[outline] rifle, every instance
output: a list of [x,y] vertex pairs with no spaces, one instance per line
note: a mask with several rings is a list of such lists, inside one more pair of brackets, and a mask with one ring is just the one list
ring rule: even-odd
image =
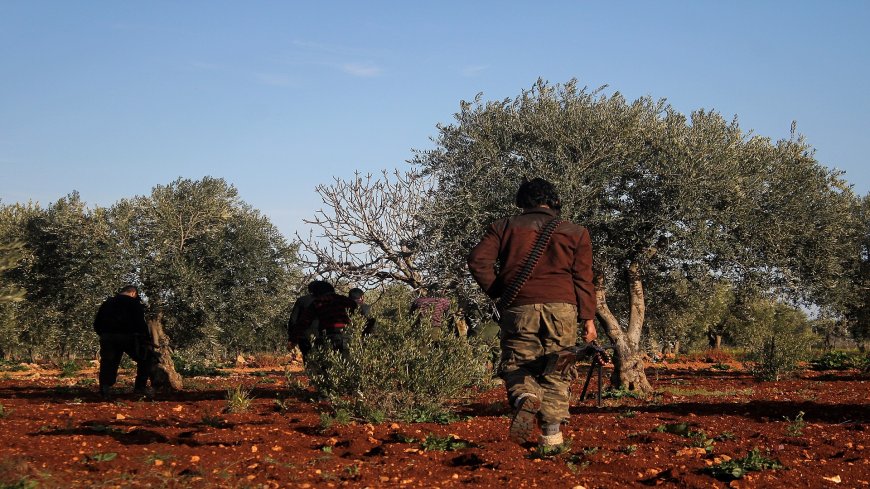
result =
[[586,358],[591,358],[590,362],[590,366],[580,397],[581,401],[585,400],[588,387],[594,372],[597,368],[598,385],[597,400],[597,406],[601,408],[602,378],[602,373],[603,365],[611,362],[610,355],[606,352],[607,348],[600,346],[594,340],[586,345],[570,347],[557,352],[550,353],[544,357],[546,362],[543,373],[548,374],[554,372],[563,372],[575,363]]

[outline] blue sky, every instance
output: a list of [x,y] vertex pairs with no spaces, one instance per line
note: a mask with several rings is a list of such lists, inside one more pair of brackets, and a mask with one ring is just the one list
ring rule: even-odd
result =
[[414,149],[429,148],[438,123],[450,123],[461,102],[481,92],[486,100],[514,97],[540,77],[556,84],[575,78],[593,89],[605,84],[631,99],[646,95],[667,99],[677,110],[714,109],[729,118],[737,114],[742,128],[773,139],[787,138],[794,119],[824,165],[841,169],[860,195],[870,192],[870,28],[870,2],[748,1],[593,1],[349,1],[345,2],[239,1],[151,1],[147,2],[0,0],[0,199],[5,203],[33,200],[46,205],[76,189],[88,204],[106,206],[122,198],[149,193],[153,186],[184,178],[221,177],[235,185],[246,202],[266,213],[288,238],[321,206],[313,187],[339,177],[405,166]]

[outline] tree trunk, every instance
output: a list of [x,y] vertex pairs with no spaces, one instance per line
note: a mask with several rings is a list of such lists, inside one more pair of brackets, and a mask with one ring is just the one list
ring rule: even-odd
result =
[[151,377],[152,385],[155,389],[170,390],[181,390],[183,387],[182,377],[176,372],[173,361],[171,357],[171,349],[169,345],[169,338],[163,330],[162,323],[162,313],[158,313],[156,317],[152,318],[147,321],[152,340],[152,356]]
[[627,331],[623,331],[617,319],[610,310],[607,304],[603,277],[596,277],[597,314],[608,337],[614,345],[614,354],[613,358],[614,368],[611,378],[612,387],[632,391],[643,395],[650,394],[653,390],[646,377],[644,369],[644,354],[640,347],[640,336],[644,320],[645,308],[643,289],[639,277],[637,264],[632,263],[629,267],[631,312]]

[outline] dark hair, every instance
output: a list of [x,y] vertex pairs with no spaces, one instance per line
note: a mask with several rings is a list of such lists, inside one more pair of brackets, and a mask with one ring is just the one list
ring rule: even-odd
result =
[[517,191],[516,198],[516,206],[525,209],[537,207],[545,205],[557,211],[561,209],[561,202],[555,187],[549,182],[541,178],[535,178],[531,180],[524,180]]
[[357,288],[351,288],[347,296],[353,300],[357,300],[363,297],[364,293],[363,289]]
[[319,296],[328,294],[334,292],[334,288],[329,282],[323,281],[317,280],[319,281],[313,281],[308,284],[308,291],[315,296]]
[[137,296],[139,295],[139,291],[137,286],[131,285],[126,285],[121,289],[119,293],[124,294],[128,293],[129,292],[135,292]]

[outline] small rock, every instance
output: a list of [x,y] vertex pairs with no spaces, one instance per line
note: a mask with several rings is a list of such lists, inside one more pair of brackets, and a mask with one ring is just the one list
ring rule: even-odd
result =
[[822,478],[825,480],[835,483],[841,483],[842,481],[839,475],[833,475],[835,476],[827,477],[823,476]]

